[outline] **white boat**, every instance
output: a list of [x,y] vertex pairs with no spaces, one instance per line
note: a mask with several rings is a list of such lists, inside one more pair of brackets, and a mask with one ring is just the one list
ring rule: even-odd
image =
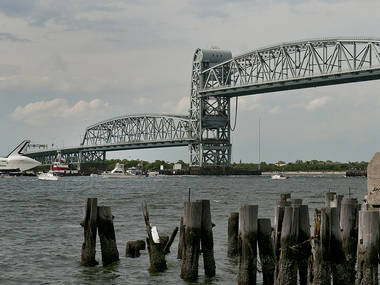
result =
[[48,171],[50,172],[45,173],[41,173],[37,175],[37,177],[39,180],[43,180],[56,181],[59,179],[58,175],[54,174],[55,173]]
[[157,171],[149,171],[147,174],[147,176],[151,177],[154,176],[158,176],[159,174],[159,172]]
[[285,174],[280,173],[282,174],[276,174],[271,176],[272,179],[287,179],[290,177],[283,175]]
[[126,172],[124,169],[124,164],[116,163],[116,165],[114,169],[110,172],[104,172],[101,174],[103,178],[125,178],[136,177],[136,175],[131,173],[132,172]]

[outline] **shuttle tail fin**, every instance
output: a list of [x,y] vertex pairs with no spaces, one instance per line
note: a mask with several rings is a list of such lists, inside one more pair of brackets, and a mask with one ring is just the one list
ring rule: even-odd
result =
[[25,140],[15,148],[7,157],[13,156],[22,155],[23,153],[26,149],[30,142],[30,140]]

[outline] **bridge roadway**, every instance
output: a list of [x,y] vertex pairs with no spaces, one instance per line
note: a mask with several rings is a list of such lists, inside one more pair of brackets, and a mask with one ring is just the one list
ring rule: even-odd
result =
[[[189,145],[190,166],[229,166],[231,161],[231,125],[230,98],[234,97],[289,90],[380,79],[380,39],[370,38],[323,38],[283,43],[258,49],[233,57],[230,51],[214,49],[209,50],[197,49],[193,56],[190,99],[190,107],[188,116],[168,115],[136,115],[119,117],[104,121],[88,127],[81,145],[77,147],[61,149],[62,154],[70,161],[92,161],[104,159],[107,151]],[[44,150],[25,154],[44,163],[51,161],[57,150]]]

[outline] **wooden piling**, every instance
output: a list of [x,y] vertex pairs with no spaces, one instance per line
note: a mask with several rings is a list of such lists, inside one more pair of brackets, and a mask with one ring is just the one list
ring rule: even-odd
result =
[[258,211],[258,205],[242,205],[239,212],[239,244],[241,245],[239,248],[239,262],[238,283],[239,285],[252,284],[256,284],[257,258],[257,231],[258,227],[257,223]]
[[[274,238],[275,256],[278,264],[278,261],[280,256],[281,240],[281,236],[282,226],[285,208],[286,206],[290,206],[290,202],[285,200],[277,201],[277,205],[275,209],[275,225]],[[284,195],[286,194],[281,194],[282,195],[286,196]],[[283,199],[283,197],[280,198]],[[277,277],[277,272],[276,275]]]
[[200,249],[201,230],[202,210],[202,203],[197,201],[195,202],[187,202],[187,206],[185,208],[184,223],[185,221],[185,244],[184,242],[185,253],[182,257],[181,278],[188,281],[195,281],[198,276],[198,269]]
[[134,241],[128,241],[126,244],[126,252],[125,250],[126,257],[130,257],[132,258],[139,257],[140,255],[140,250],[145,250],[146,246],[145,245],[145,241],[143,240],[138,240]]
[[263,278],[263,285],[273,285],[274,281],[275,264],[276,262],[274,252],[274,244],[272,236],[272,232],[271,221],[270,219],[258,219],[258,237],[257,235],[258,242],[259,254],[261,263]]
[[147,206],[146,201],[142,201],[142,209],[146,226],[146,231],[148,236],[147,239],[147,245],[149,256],[150,262],[150,266],[149,271],[152,273],[162,272],[166,270],[167,268],[164,251],[164,247],[160,242],[156,243],[155,242],[152,236],[152,228],[150,224],[149,218],[149,214]]
[[203,258],[205,276],[210,277],[215,277],[215,270],[214,247],[213,239],[212,224],[211,217],[210,200],[201,200],[202,208],[201,234],[201,247]]
[[84,227],[84,241],[82,246],[81,259],[81,265],[88,266],[94,266],[99,263],[95,260],[96,248],[97,221],[98,213],[97,198],[88,198],[85,200],[84,215],[81,225]]
[[329,221],[328,217],[326,213],[326,208],[322,208],[319,212],[316,208],[314,216],[314,258],[312,267],[312,272],[310,272],[309,280],[309,284],[318,285],[331,285],[331,271],[330,264],[327,260],[329,244]]
[[370,284],[377,285],[378,283],[379,243],[379,212],[375,211],[365,210],[361,210],[359,213],[359,231],[358,254],[357,274],[356,279],[356,285],[365,285]]
[[354,284],[355,280],[356,271],[355,267],[356,263],[357,248],[358,238],[358,203],[357,199],[351,198],[344,198],[341,205],[340,224],[342,231],[342,245],[346,261],[347,270],[350,275],[350,284]]
[[115,230],[114,231],[112,211],[111,213],[111,207],[101,206],[98,209],[98,219],[97,223],[98,225],[98,230],[100,241],[101,247],[102,261],[103,265],[107,265],[119,260],[119,255],[116,243]]
[[277,278],[275,282],[276,285],[292,285],[297,284],[297,251],[293,250],[293,246],[297,244],[298,240],[299,230],[299,217],[300,207],[285,207],[283,223],[282,222],[281,241],[281,249],[280,258],[278,266],[278,274]]
[[326,209],[328,217],[330,221],[330,237],[329,246],[328,259],[331,263],[331,268],[333,280],[333,285],[343,285],[350,284],[350,275],[347,269],[347,265],[342,245],[342,236],[340,226],[339,217],[340,213],[338,207],[334,207]]
[[238,237],[239,217],[239,213],[237,212],[233,212],[229,214],[228,223],[228,251],[227,253],[228,257],[234,257],[238,255]]
[[308,205],[300,205],[299,224],[299,229],[298,244],[296,248],[298,257],[298,266],[300,285],[306,285],[307,283],[309,260],[312,255],[311,239],[310,228],[310,223]]
[[177,259],[182,259],[182,255],[184,244],[183,246],[184,240],[184,234],[185,228],[183,220],[183,216],[182,215],[180,219],[179,236],[178,248],[177,255]]

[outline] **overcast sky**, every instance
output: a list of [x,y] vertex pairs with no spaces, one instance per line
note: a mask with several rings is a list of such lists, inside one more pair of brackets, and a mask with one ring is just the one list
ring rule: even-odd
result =
[[[24,138],[29,138],[34,142],[68,146],[78,145],[86,127],[99,121],[124,114],[147,113],[173,113],[186,114],[189,106],[191,59],[196,48],[209,48],[213,46],[231,50],[234,55],[279,42],[321,37],[352,36],[379,37],[380,0],[347,1],[343,0],[242,0],[236,1],[214,0],[171,1],[109,0],[1,0],[0,5],[0,153],[5,154]],[[359,83],[242,97],[239,101],[237,127],[232,135],[233,161],[258,162],[258,122],[261,117],[261,158],[265,161],[325,160],[348,161],[369,160],[380,147],[380,81]],[[188,160],[188,148],[147,150],[112,153],[109,157],[138,158],[148,160]]]

